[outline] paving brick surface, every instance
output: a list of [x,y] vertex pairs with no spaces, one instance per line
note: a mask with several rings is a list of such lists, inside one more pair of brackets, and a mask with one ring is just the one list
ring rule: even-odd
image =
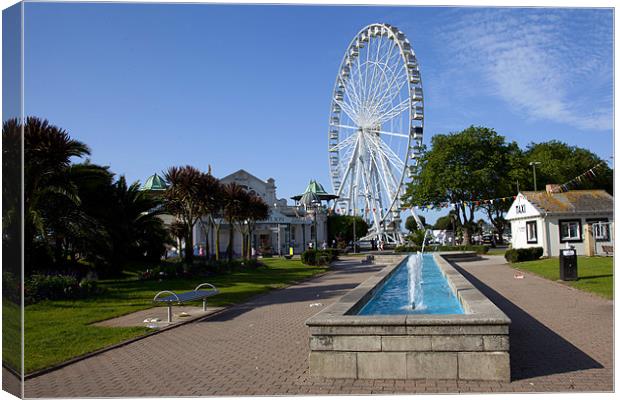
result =
[[453,380],[355,379],[326,379],[310,377],[308,373],[309,335],[304,321],[354,287],[381,267],[342,261],[331,273],[288,288],[271,292],[246,303],[231,308],[204,321],[191,323],[101,354],[26,381],[24,394],[28,397],[204,396],[326,394],[378,394],[486,392],[611,391],[613,387],[613,302],[525,273],[525,279],[514,280],[514,270],[504,264],[502,258],[490,256],[481,261],[461,263],[459,270],[512,319],[511,336],[512,383]]
[[207,315],[215,313],[223,309],[223,307],[216,307],[208,306],[207,311],[203,311],[202,306],[184,306],[173,305],[172,323],[167,323],[168,310],[166,306],[155,307],[147,309],[92,324],[97,326],[112,327],[142,327],[146,325],[145,320],[148,319],[158,318],[160,321],[153,323],[160,327],[165,327],[182,323],[201,318]]

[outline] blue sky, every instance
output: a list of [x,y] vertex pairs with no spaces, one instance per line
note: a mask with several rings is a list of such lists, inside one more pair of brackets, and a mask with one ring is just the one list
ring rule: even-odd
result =
[[[222,176],[243,168],[263,179],[275,178],[280,198],[301,193],[310,179],[317,179],[330,189],[327,155],[327,123],[331,92],[343,53],[354,34],[371,22],[386,22],[399,27],[411,40],[421,66],[425,97],[425,144],[433,134],[458,131],[472,124],[491,127],[521,145],[554,139],[587,148],[606,159],[613,154],[613,12],[609,9],[552,9],[305,6],[249,6],[178,4],[123,4],[27,3],[25,7],[25,114],[45,117],[91,147],[93,162],[109,165],[113,171],[139,181],[172,165],[190,164],[205,170],[211,165],[215,176]],[[434,221],[436,212],[427,217]]]

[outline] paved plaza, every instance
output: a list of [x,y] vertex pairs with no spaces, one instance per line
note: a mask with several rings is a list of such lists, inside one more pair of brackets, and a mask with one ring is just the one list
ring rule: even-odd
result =
[[285,289],[273,291],[246,303],[235,306],[202,321],[190,323],[103,353],[26,381],[25,397],[196,396],[331,394],[495,392],[613,391],[613,302],[525,273],[524,279],[515,279],[514,272],[500,256],[485,256],[483,260],[458,264],[457,269],[512,319],[510,335],[512,383],[464,381],[319,379],[308,376],[308,331],[304,321],[379,270],[382,266],[362,265],[353,260],[340,261],[332,272]]

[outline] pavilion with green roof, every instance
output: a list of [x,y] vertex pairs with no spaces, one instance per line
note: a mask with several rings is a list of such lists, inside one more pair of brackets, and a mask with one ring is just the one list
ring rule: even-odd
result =
[[316,199],[320,201],[328,201],[333,200],[338,198],[339,196],[332,194],[327,193],[321,184],[315,180],[311,180],[303,194],[297,195],[290,198],[296,201],[309,198]]
[[164,179],[156,173],[147,179],[141,189],[142,191],[158,192],[163,191],[167,189],[167,185]]

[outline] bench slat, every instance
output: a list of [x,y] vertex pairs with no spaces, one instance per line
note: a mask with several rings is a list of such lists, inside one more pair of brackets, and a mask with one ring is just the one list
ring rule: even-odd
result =
[[178,293],[176,297],[172,296],[168,296],[154,300],[157,302],[162,302],[166,303],[173,302],[185,302],[199,300],[218,294],[219,292],[218,290],[214,290],[204,291],[198,290],[200,291],[192,291],[179,294]]

